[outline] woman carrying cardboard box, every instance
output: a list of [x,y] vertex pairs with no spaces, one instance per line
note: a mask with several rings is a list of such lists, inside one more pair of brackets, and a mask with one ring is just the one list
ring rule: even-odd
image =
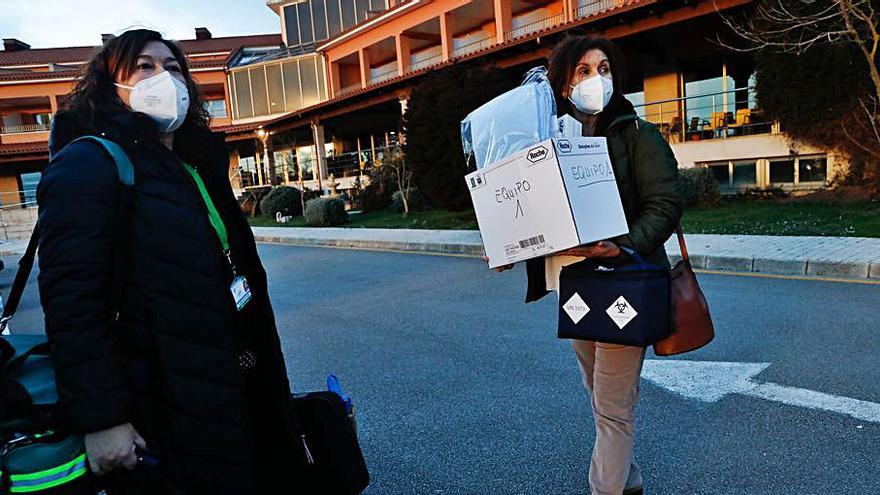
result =
[[[583,136],[600,136],[606,138],[617,184],[626,214],[629,231],[628,235],[573,248],[547,257],[527,261],[528,284],[526,302],[532,302],[559,288],[559,277],[562,267],[587,259],[601,259],[603,264],[615,264],[628,258],[620,247],[630,248],[640,253],[649,263],[670,267],[664,246],[680,220],[683,204],[678,185],[677,163],[672,151],[655,125],[638,118],[632,104],[623,96],[625,68],[615,45],[602,38],[572,36],[561,41],[550,56],[548,74],[560,115],[569,114],[581,124]],[[642,494],[642,477],[633,456],[635,410],[639,394],[639,380],[646,348],[571,339],[586,389],[590,393],[596,428],[596,437],[589,474],[590,489],[593,495]],[[503,272],[514,266],[509,265],[495,269]]]

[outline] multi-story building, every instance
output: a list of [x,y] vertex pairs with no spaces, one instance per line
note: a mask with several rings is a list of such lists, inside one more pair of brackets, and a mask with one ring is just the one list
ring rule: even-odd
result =
[[[36,185],[48,158],[47,143],[51,118],[73,89],[81,69],[98,47],[93,46],[35,49],[16,39],[4,39],[4,50],[0,52],[0,207],[3,213],[0,224],[4,223],[3,218],[14,216],[15,207],[33,205]],[[199,86],[212,119],[212,128],[224,129],[232,124],[226,68],[229,63],[269,52],[277,52],[283,45],[282,36],[275,34],[253,36],[215,37],[205,28],[195,28],[195,39],[179,41],[189,60],[193,76]]]
[[[521,73],[545,62],[554,44],[568,32],[595,33],[616,41],[627,59],[627,95],[643,117],[657,124],[670,142],[681,166],[708,166],[727,191],[778,186],[791,190],[821,188],[846,163],[833,153],[791,141],[777,123],[769,121],[758,106],[754,90],[754,64],[749,56],[725,49],[716,39],[726,28],[718,13],[750,8],[751,0],[269,0],[266,5],[279,16],[280,34],[215,38],[205,28],[197,28],[195,39],[181,41],[213,118],[212,127],[226,132],[230,155],[230,178],[236,191],[285,181],[318,190],[355,187],[364,168],[397,146],[408,98],[426,74],[463,61]],[[32,204],[40,171],[47,161],[48,126],[55,111],[72,89],[79,70],[97,47],[34,49],[16,39],[5,39],[0,64],[0,217],[15,206]]]
[[[757,103],[754,90],[754,63],[748,55],[725,49],[717,37],[727,29],[719,13],[750,8],[751,0],[407,0],[381,5],[365,0],[277,0],[267,4],[280,15],[286,49],[285,58],[231,70],[232,88],[240,92],[239,77],[251,93],[241,92],[231,101],[234,124],[260,115],[259,123],[230,129],[229,140],[237,145],[240,162],[257,183],[298,180],[306,187],[326,189],[328,176],[333,174],[342,187],[349,187],[360,167],[396,141],[408,97],[425,74],[467,60],[498,68],[520,71],[545,63],[554,43],[567,32],[595,33],[613,39],[622,49],[627,60],[628,86],[623,90],[643,117],[657,124],[669,140],[681,165],[709,167],[726,191],[778,186],[788,190],[821,188],[845,162],[832,153],[791,141],[777,123],[767,120]],[[295,88],[294,60],[299,65],[298,81],[308,85]],[[318,72],[316,81],[311,78],[313,65]],[[249,87],[242,71],[248,70]]]

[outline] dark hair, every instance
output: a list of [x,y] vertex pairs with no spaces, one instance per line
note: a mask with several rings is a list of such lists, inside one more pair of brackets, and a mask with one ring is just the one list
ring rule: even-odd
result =
[[593,49],[599,49],[605,53],[610,64],[615,94],[624,90],[626,69],[623,61],[623,57],[616,45],[605,38],[595,36],[577,35],[569,35],[559,42],[554,48],[549,58],[548,69],[548,78],[554,93],[557,105],[557,111],[560,116],[571,111],[571,104],[568,99],[562,96],[562,92],[570,83],[576,66],[585,53]]
[[145,29],[134,29],[107,40],[90,59],[62,111],[64,119],[72,121],[79,133],[85,134],[97,132],[115,115],[130,114],[138,124],[138,132],[152,139],[153,144],[158,143],[159,133],[157,125],[145,114],[134,112],[119,98],[114,84],[117,80],[127,80],[136,70],[138,57],[147,44],[154,41],[163,43],[177,60],[190,95],[190,102],[184,122],[175,132],[174,149],[182,158],[199,163],[203,162],[204,153],[198,144],[206,134],[210,133],[209,126],[210,117],[203,104],[197,84],[192,79],[184,53],[176,43],[165,39],[158,32]]

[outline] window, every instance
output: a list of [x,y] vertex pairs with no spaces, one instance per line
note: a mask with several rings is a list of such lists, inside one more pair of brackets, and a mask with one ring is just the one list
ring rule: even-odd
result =
[[279,64],[266,66],[266,72],[269,97],[269,113],[272,114],[283,112],[285,109],[281,69],[281,65]]
[[325,0],[313,0],[311,1],[313,17],[314,37],[315,41],[323,40],[327,38],[327,30],[325,10]]
[[729,163],[726,162],[718,164],[712,164],[708,166],[713,176],[719,183],[722,188],[726,188],[730,186],[730,174]]
[[316,58],[316,60],[318,75],[317,79],[318,83],[318,96],[319,100],[323,101],[327,99],[327,93],[325,85],[325,67],[324,63],[323,58]]
[[315,61],[315,58],[307,58],[299,60],[303,97],[303,107],[307,107],[315,104],[319,102],[318,87]]
[[205,100],[204,105],[210,116],[214,118],[224,118],[228,116],[227,111],[226,104],[225,100]]
[[327,0],[326,9],[327,19],[329,31],[329,37],[332,37],[340,33],[342,29],[340,9],[339,0]]
[[799,179],[798,183],[811,182],[824,182],[827,178],[827,157],[816,157],[814,158],[800,158],[798,161]]
[[309,1],[297,4],[297,10],[299,21],[298,23],[300,32],[300,43],[303,44],[310,43],[314,41],[312,25],[312,18]]
[[744,187],[755,186],[757,183],[757,172],[756,161],[749,161],[745,162],[734,162],[733,167],[733,187]]
[[352,26],[356,23],[355,9],[354,0],[340,0],[341,10],[342,8],[342,13],[343,29],[346,29]]
[[299,75],[298,64],[296,61],[292,61],[283,63],[283,70],[284,86],[286,101],[286,110],[290,111],[302,108],[302,99]]
[[243,119],[252,117],[254,116],[253,105],[251,99],[251,88],[247,70],[242,70],[237,72],[233,73],[233,80],[235,88],[235,96],[236,94],[235,105],[237,118]]
[[36,204],[36,189],[41,177],[41,172],[36,172],[32,173],[20,174],[21,189],[25,205],[26,206],[32,206]]
[[775,160],[770,162],[770,184],[782,184],[789,183],[793,184],[795,181],[795,164],[794,160]]
[[370,9],[375,12],[379,12],[387,9],[386,1],[384,0],[370,0]]
[[265,75],[263,67],[260,67],[255,69],[249,69],[251,85],[252,96],[254,107],[254,116],[269,114],[267,90]]
[[300,44],[300,39],[297,15],[297,5],[292,5],[284,6],[284,16],[285,30],[287,38],[287,44],[290,46]]
[[[720,77],[694,81],[685,83],[686,109],[686,119],[689,123],[695,116],[701,122],[705,121],[710,122],[713,127],[717,127],[718,123],[713,121],[713,117],[725,113],[724,94],[720,94],[725,90],[724,78]],[[734,93],[729,93],[727,111],[734,111]],[[726,86],[728,90],[734,88],[734,80],[728,76]]]
[[356,6],[357,22],[361,22],[365,20],[367,16],[367,14],[370,9],[369,0],[355,0]]

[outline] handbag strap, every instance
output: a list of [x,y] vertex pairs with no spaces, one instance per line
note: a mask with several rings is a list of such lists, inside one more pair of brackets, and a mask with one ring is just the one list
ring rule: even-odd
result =
[[681,259],[689,263],[689,256],[682,228],[680,223],[677,223],[675,231],[677,236],[678,242],[680,249]]
[[[17,271],[7,300],[0,318],[0,335],[5,331],[10,321],[15,315],[32,270],[39,242],[39,221],[35,226],[24,254],[19,261],[19,267]],[[119,182],[126,186],[133,186],[135,181],[133,165],[124,150],[116,143],[107,139],[89,135],[80,137],[70,142],[67,146],[82,140],[89,140],[100,144],[113,161],[116,167]],[[128,201],[124,201],[122,210],[129,210],[130,206]]]

